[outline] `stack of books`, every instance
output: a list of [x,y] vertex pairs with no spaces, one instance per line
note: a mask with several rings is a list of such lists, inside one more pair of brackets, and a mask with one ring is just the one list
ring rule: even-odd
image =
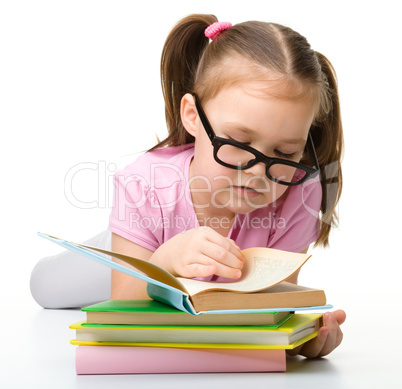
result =
[[[246,259],[240,279],[234,282],[211,282],[175,277],[165,270],[146,261],[109,251],[67,241],[40,233],[44,237],[72,251],[80,253],[111,268],[147,282],[147,294],[154,300],[111,300],[85,308],[87,320],[70,326],[76,331],[76,339],[71,342],[78,346],[76,357],[76,370],[78,374],[161,373],[282,371],[286,369],[285,350],[294,348],[316,336],[321,323],[321,314],[293,313],[298,311],[333,308],[326,304],[325,291],[293,284],[285,281],[298,271],[309,258],[308,254],[293,253],[267,248],[252,248],[241,251]],[[115,262],[111,258],[117,258],[133,266],[137,271]]]
[[76,374],[124,374],[155,373],[256,372],[275,372],[286,371],[286,349],[291,349],[315,337],[321,323],[322,314],[301,314],[284,311],[265,313],[206,314],[195,316],[153,300],[110,300],[84,308],[86,320],[69,326],[76,331],[76,338],[70,342],[76,346]]

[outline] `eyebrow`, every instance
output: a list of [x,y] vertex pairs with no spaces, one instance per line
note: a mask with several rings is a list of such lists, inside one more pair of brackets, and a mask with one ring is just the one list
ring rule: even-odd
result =
[[[241,123],[235,122],[224,122],[223,124],[227,130],[231,130],[247,134],[251,133],[252,135],[256,131],[248,127]],[[278,143],[294,144],[298,145],[303,146],[306,144],[307,140],[303,138],[289,138],[287,139],[281,139]]]
[[250,128],[243,124],[238,122],[223,122],[223,125],[227,127],[227,129],[245,133],[251,133],[256,132],[251,128]]
[[289,139],[284,139],[280,142],[279,143],[295,144],[303,146],[306,144],[307,140],[302,138],[291,138]]

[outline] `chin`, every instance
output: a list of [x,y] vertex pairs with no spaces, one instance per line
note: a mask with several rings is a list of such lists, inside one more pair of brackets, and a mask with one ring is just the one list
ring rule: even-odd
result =
[[243,199],[242,200],[241,202],[236,202],[230,206],[227,207],[231,212],[239,214],[247,214],[252,212],[260,208],[262,208],[268,205],[270,203],[264,202],[258,203],[254,203],[249,200],[248,201]]
[[255,197],[238,196],[232,193],[229,197],[226,192],[225,196],[217,196],[215,199],[215,205],[219,208],[225,208],[232,212],[237,213],[244,214],[249,213],[255,210],[266,206],[271,203],[275,201],[275,199],[268,198],[262,195]]

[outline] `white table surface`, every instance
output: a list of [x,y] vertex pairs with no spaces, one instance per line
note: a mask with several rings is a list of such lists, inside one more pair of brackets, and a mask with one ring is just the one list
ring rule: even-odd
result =
[[[69,324],[85,319],[85,314],[79,310],[45,310],[36,305],[30,295],[18,297],[18,304],[3,304],[2,335],[2,356],[0,382],[0,388],[96,388],[101,389],[115,386],[119,388],[202,388],[243,388],[250,385],[259,388],[263,387],[288,388],[354,388],[358,387],[371,388],[401,388],[401,364],[399,356],[400,346],[390,341],[392,334],[383,326],[378,326],[366,321],[368,313],[364,307],[356,308],[356,303],[350,300],[350,307],[344,307],[349,316],[343,327],[344,340],[341,346],[328,356],[319,360],[307,360],[301,357],[287,358],[287,373],[192,374],[80,376],[75,375],[74,356],[75,347],[68,343],[74,336],[74,332],[68,328]],[[401,319],[401,314],[397,310],[393,317]],[[396,334],[400,333],[400,329],[393,329]]]

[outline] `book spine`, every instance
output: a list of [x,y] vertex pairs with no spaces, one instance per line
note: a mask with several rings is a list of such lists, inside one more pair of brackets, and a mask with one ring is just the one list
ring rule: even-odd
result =
[[177,289],[170,290],[160,286],[153,283],[147,283],[147,293],[151,298],[155,300],[174,307],[181,311],[189,313],[195,315],[197,314],[194,309],[189,300],[189,296],[183,292]]
[[175,373],[207,373],[230,372],[277,372],[286,371],[286,350],[237,349],[190,349],[150,347],[78,346],[76,350],[76,371],[77,375],[90,374],[152,374]]

